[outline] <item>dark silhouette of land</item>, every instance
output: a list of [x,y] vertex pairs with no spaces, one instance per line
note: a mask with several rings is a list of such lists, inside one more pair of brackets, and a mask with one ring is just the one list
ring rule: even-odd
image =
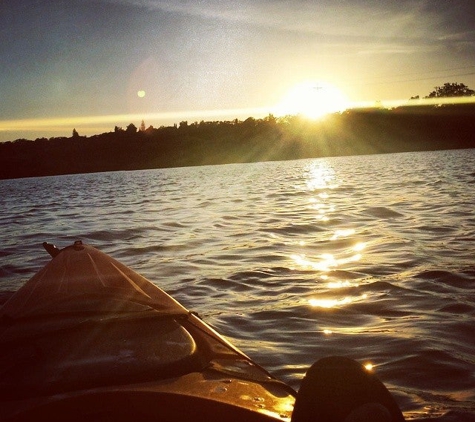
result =
[[0,179],[95,172],[191,166],[351,155],[451,149],[475,148],[475,103],[468,104],[435,106],[409,106],[392,109],[355,109],[339,114],[330,115],[320,121],[311,121],[298,116],[276,118],[270,115],[262,119],[249,118],[245,120],[182,123],[172,126],[146,129],[143,121],[139,129],[131,123],[126,129],[116,127],[114,131],[88,137],[81,136],[74,128],[72,137],[40,138],[33,141],[22,139],[11,142],[0,143]]

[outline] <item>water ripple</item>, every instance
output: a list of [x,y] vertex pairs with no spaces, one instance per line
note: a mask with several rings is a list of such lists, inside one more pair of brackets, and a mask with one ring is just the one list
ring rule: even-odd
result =
[[296,388],[310,364],[321,356],[338,354],[373,363],[376,372],[391,388],[408,419],[445,422],[475,420],[475,361],[473,321],[475,314],[475,269],[472,244],[475,238],[473,174],[475,154],[474,150],[368,156],[78,175],[0,181],[0,281],[2,290],[14,290],[50,259],[40,248],[44,240],[64,246],[79,238],[113,255],[162,287],[189,308],[196,311],[263,366]]

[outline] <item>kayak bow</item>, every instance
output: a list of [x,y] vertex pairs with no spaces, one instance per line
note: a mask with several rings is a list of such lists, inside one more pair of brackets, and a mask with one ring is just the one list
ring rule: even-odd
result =
[[60,251],[49,248],[54,258],[11,297],[0,310],[1,377],[0,382],[0,420],[11,419],[57,420],[64,417],[82,420],[107,416],[107,420],[164,420],[168,421],[207,420],[273,421],[290,419],[296,393],[289,387],[273,377],[199,318],[149,281],[129,268],[91,246],[78,242]]
[[79,241],[61,250],[49,244],[44,245],[53,259],[6,301],[0,311],[0,420],[9,422],[29,420],[67,421],[141,421],[184,422],[188,421],[305,422],[317,421],[330,422],[387,421],[400,422],[405,420],[395,401],[381,382],[356,362],[346,358],[333,357],[322,359],[311,367],[303,381],[298,395],[292,388],[272,376],[203,321],[141,275],[93,247]]

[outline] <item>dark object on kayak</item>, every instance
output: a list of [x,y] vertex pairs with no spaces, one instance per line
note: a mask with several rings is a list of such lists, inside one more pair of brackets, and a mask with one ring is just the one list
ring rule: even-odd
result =
[[394,399],[383,384],[369,371],[355,361],[344,357],[327,357],[319,360],[308,370],[302,382],[295,405],[291,421],[306,422],[318,421],[333,422],[399,422],[404,421],[402,414]]
[[[404,419],[389,393],[375,378],[360,376],[364,369],[356,362],[344,360],[344,372],[362,379],[355,384],[358,390],[367,384],[367,394],[356,399],[344,396],[357,393],[342,389],[330,374],[339,372],[337,357],[330,366],[324,365],[328,376],[321,378],[322,364],[316,363],[305,377],[299,396],[287,385],[276,379],[221,336],[195,314],[190,312],[159,288],[121,263],[92,247],[78,242],[61,250],[50,244],[44,246],[54,258],[0,307],[0,421],[42,420],[55,421],[178,421],[285,421],[300,422],[314,420],[313,415],[325,415],[324,409],[340,409],[336,421],[343,422],[348,415],[367,403],[381,403],[396,422]],[[347,411],[340,411],[343,406],[332,399],[333,394],[335,399],[348,401]],[[354,364],[353,372],[348,372],[346,366]],[[297,397],[296,410],[291,414]]]

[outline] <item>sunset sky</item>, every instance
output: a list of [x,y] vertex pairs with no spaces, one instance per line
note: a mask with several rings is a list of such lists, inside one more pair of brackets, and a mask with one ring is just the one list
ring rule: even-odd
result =
[[297,86],[307,82],[318,89],[329,85],[354,104],[405,100],[415,95],[426,96],[437,86],[447,82],[462,82],[475,90],[475,0],[244,0],[240,1],[208,0],[5,0],[0,3],[0,141],[53,136],[70,136],[74,127],[82,136],[113,130],[114,126],[139,125],[141,120],[156,127],[182,121],[225,120],[267,116]]

